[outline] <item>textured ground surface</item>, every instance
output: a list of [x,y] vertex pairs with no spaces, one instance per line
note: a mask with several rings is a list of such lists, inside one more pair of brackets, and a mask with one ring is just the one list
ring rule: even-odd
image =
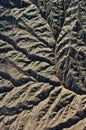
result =
[[86,0],[0,0],[0,130],[79,130],[86,130],[86,40]]

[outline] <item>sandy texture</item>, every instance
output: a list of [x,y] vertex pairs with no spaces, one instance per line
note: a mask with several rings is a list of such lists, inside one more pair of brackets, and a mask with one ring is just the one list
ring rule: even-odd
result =
[[0,130],[86,130],[86,0],[0,0]]

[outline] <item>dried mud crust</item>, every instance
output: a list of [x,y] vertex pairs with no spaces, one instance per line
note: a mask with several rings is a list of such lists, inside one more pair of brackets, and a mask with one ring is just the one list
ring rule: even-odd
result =
[[69,0],[0,0],[0,130],[76,130],[85,130],[86,128],[86,65],[86,17],[85,12],[86,0],[76,0],[75,1]]

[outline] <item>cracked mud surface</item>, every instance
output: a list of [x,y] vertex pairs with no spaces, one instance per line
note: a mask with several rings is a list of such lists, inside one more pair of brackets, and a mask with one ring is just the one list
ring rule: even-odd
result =
[[86,130],[86,7],[86,0],[0,0],[0,130],[79,130]]

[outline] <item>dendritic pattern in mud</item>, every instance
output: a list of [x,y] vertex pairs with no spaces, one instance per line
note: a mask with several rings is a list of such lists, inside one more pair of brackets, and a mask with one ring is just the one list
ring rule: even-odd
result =
[[0,0],[0,130],[79,130],[86,130],[86,8],[86,0]]

